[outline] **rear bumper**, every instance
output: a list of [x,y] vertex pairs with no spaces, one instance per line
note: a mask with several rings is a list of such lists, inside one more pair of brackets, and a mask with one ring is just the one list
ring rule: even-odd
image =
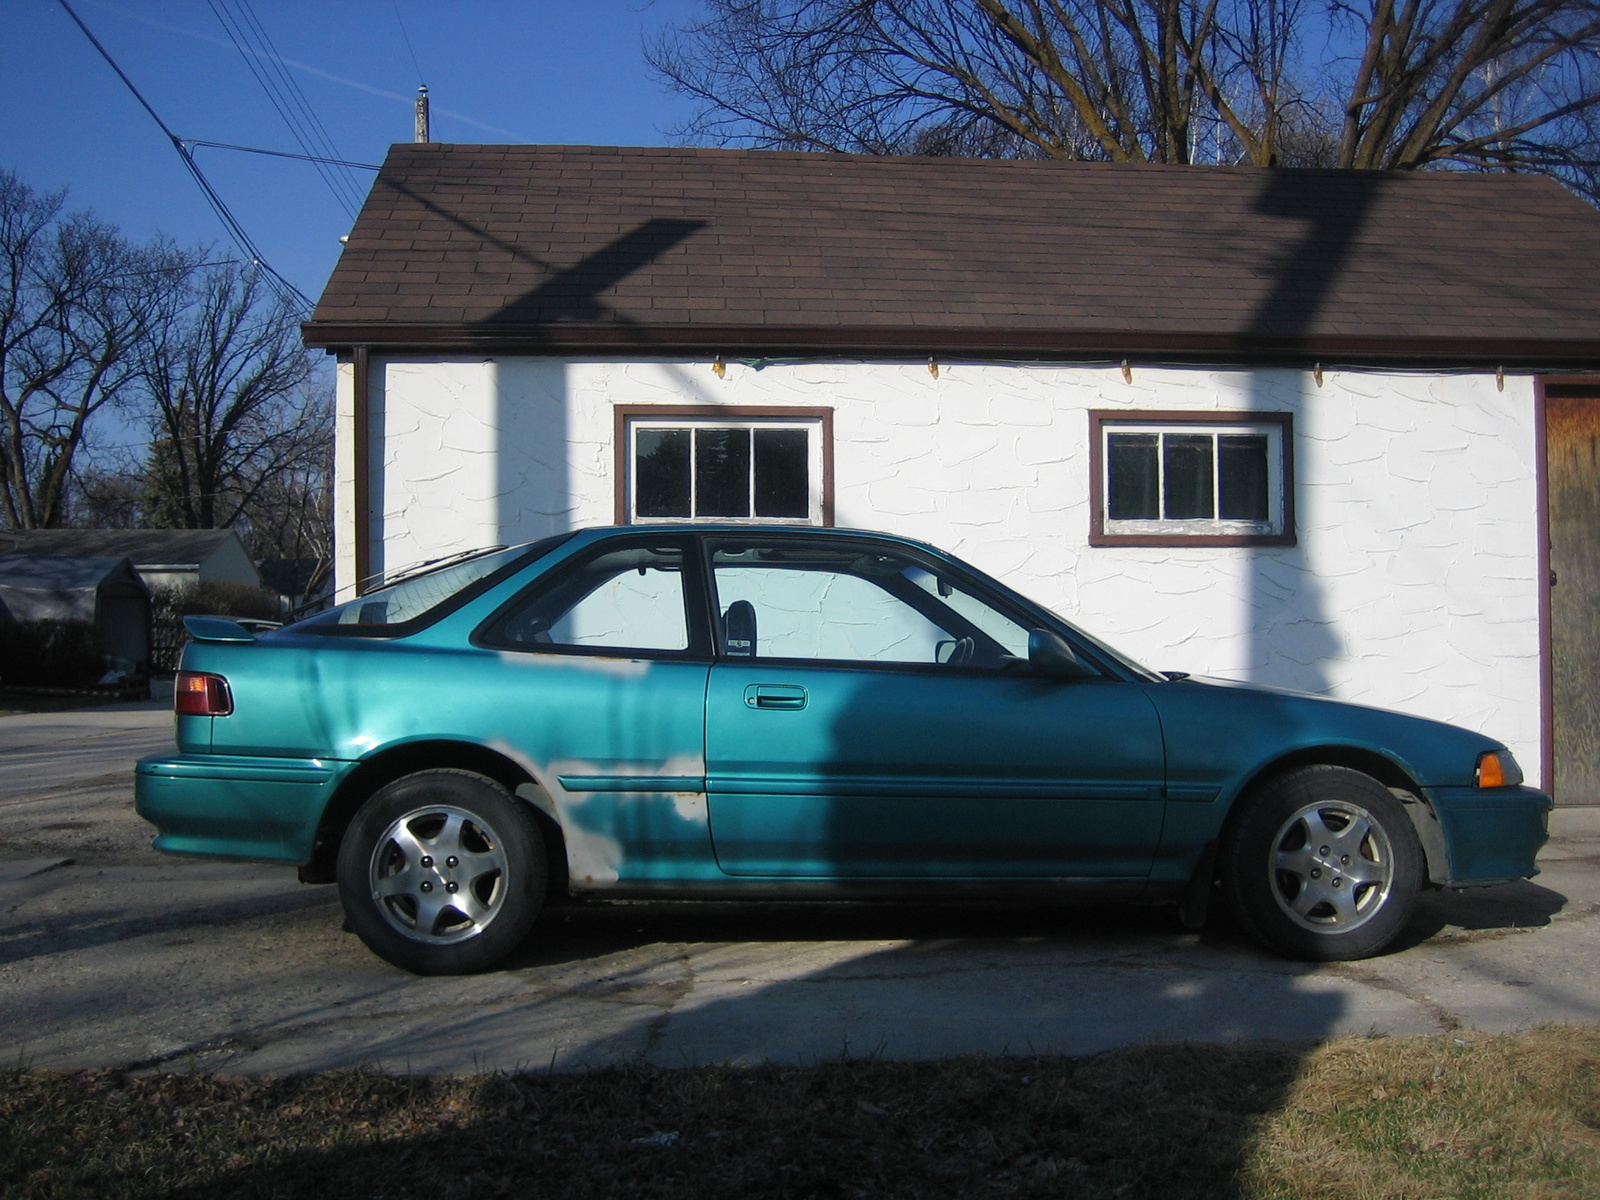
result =
[[197,754],[145,758],[136,765],[135,810],[158,829],[152,844],[158,850],[178,854],[303,864],[310,860],[317,827],[339,781],[355,763],[333,760]]
[[1487,788],[1426,788],[1442,839],[1448,865],[1448,878],[1439,879],[1435,868],[1434,882],[1451,887],[1472,886],[1530,877],[1539,873],[1534,859],[1548,839],[1548,814],[1554,803],[1549,795],[1528,787]]

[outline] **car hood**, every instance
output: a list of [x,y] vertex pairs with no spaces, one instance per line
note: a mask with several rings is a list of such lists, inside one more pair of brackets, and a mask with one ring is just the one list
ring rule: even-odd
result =
[[1484,751],[1505,749],[1504,744],[1484,734],[1432,719],[1343,701],[1321,695],[1209,676],[1191,676],[1152,688],[1150,695],[1162,714],[1170,746],[1203,760],[1219,754],[1239,762],[1264,763],[1285,753],[1322,746],[1349,746],[1377,753],[1395,762],[1422,786],[1472,786],[1478,757]]

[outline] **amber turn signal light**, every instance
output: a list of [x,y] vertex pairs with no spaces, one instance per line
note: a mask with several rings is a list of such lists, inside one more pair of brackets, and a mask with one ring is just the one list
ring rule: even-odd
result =
[[228,716],[233,710],[231,692],[225,678],[219,675],[197,672],[179,671],[175,679],[174,706],[177,715],[208,716]]
[[1476,785],[1481,788],[1492,788],[1505,786],[1507,781],[1505,768],[1500,755],[1495,752],[1484,752],[1479,756],[1476,772]]

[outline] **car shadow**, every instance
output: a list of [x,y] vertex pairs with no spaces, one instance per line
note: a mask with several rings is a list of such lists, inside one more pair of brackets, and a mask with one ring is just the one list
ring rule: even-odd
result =
[[1416,911],[1404,932],[1388,952],[1394,953],[1413,948],[1448,931],[1479,932],[1546,927],[1568,905],[1568,896],[1525,879],[1492,887],[1450,891],[1427,891],[1419,899]]
[[659,944],[702,944],[907,941],[936,942],[995,939],[1048,941],[1054,944],[1108,939],[1179,938],[1182,932],[1172,909],[1074,906],[993,902],[820,901],[816,902],[642,901],[551,906],[541,913],[529,937],[495,969],[513,971],[570,964]]
[[[578,963],[659,944],[1000,940],[1037,940],[1060,948],[1121,939],[1203,957],[1211,950],[1256,953],[1220,901],[1214,904],[1203,929],[1193,935],[1182,929],[1173,906],[1103,906],[1005,902],[821,901],[817,902],[641,901],[572,903],[549,906],[541,913],[529,937],[495,969],[519,971]],[[1546,927],[1569,904],[1566,895],[1525,879],[1492,887],[1422,893],[1408,926],[1385,955],[1412,949],[1448,931],[1479,932]]]

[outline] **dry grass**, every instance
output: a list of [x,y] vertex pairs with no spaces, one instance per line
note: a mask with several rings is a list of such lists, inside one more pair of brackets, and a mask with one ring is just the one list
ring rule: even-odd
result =
[[1461,1035],[1457,1037],[1341,1040],[1312,1052],[1282,1106],[1264,1121],[1247,1158],[1242,1195],[1264,1198],[1418,1198],[1549,1200],[1600,1196],[1600,1029],[1551,1028],[1514,1036]]
[[1321,1197],[1592,1197],[1600,1193],[1600,1029],[1557,1029],[1504,1037],[1349,1039],[1323,1045],[1145,1046],[1088,1058],[968,1058],[936,1063],[836,1062],[805,1069],[623,1069],[564,1076],[409,1079],[350,1073],[278,1079],[13,1071],[0,1073],[0,1193],[20,1197],[493,1197],[497,1196],[715,1198],[898,1197]]

